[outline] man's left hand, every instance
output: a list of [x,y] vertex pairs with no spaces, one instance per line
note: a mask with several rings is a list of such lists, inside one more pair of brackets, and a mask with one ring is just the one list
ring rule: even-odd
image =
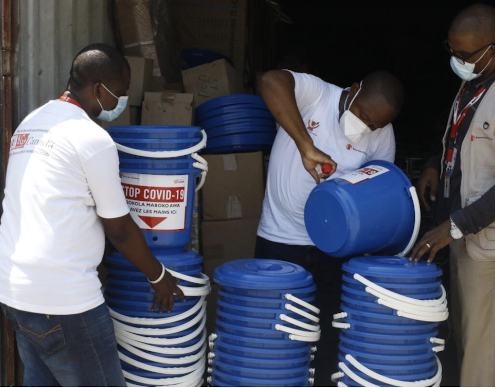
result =
[[422,238],[414,247],[408,260],[417,262],[426,254],[429,252],[428,263],[431,263],[434,259],[436,254],[454,240],[450,235],[451,224],[449,219],[438,226],[427,232]]

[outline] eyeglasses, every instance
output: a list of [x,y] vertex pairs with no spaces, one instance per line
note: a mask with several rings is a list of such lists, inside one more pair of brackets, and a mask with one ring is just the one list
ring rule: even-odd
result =
[[447,40],[445,40],[444,43],[444,47],[450,55],[454,57],[459,63],[464,65],[468,59],[472,57],[476,54],[490,46],[495,45],[495,42],[490,44],[486,45],[472,53],[467,55],[468,56],[461,57],[454,53],[454,52],[449,45]]

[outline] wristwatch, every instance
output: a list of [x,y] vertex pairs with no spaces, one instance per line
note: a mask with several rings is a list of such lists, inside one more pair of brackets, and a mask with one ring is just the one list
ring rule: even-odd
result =
[[456,225],[452,219],[451,217],[450,220],[451,224],[450,235],[452,238],[457,240],[463,237],[463,233],[460,230]]

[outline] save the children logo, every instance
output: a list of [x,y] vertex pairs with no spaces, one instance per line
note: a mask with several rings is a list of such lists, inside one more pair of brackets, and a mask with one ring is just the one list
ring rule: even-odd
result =
[[316,122],[310,119],[311,120],[308,120],[307,128],[309,131],[313,131],[315,129],[319,127],[320,123],[318,122]]
[[13,135],[11,139],[11,143],[10,150],[20,149],[24,147],[26,144],[28,140],[30,135],[28,134],[21,134],[19,135]]

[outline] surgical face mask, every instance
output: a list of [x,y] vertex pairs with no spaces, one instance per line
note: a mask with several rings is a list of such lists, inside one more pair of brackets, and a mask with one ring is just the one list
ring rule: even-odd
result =
[[486,66],[477,74],[473,72],[475,67],[475,64],[483,58],[483,57],[490,48],[492,46],[489,46],[482,55],[476,62],[472,63],[466,63],[462,64],[453,56],[451,56],[450,64],[454,73],[462,79],[468,81],[470,81],[479,77],[487,67],[490,63],[492,59],[488,62]]
[[[362,86],[362,80],[361,82],[359,91],[355,95],[351,101],[347,110],[345,110],[340,119],[339,124],[345,135],[351,142],[356,143],[365,135],[372,132],[371,131],[368,126],[350,111],[350,107],[360,91]],[[346,105],[349,94],[348,94],[344,103],[344,110]]]
[[127,104],[128,96],[117,97],[106,87],[102,84],[103,87],[114,97],[118,100],[117,104],[115,108],[111,110],[104,110],[101,102],[97,99],[99,103],[102,110],[97,118],[104,121],[110,122],[118,118],[125,109]]

